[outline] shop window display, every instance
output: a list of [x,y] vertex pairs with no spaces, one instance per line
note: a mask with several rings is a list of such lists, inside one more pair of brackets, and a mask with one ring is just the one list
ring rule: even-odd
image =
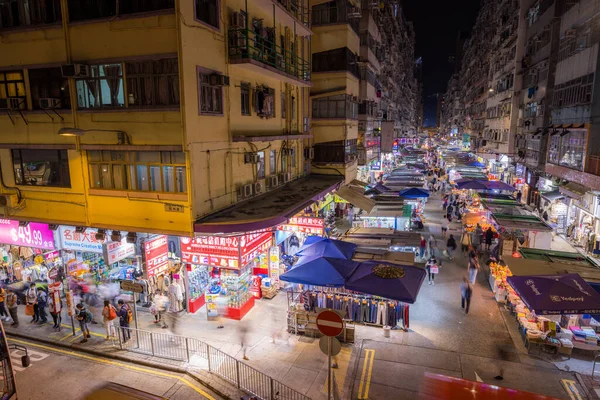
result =
[[188,298],[188,312],[195,312],[204,305],[204,295],[209,285],[209,276],[208,267],[203,265],[189,265],[187,272],[187,276],[188,290],[187,294]]

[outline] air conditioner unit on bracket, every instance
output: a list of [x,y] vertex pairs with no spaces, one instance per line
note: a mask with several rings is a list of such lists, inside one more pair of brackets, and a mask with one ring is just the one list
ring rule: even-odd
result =
[[248,184],[243,186],[244,193],[244,197],[248,197],[252,196],[254,187],[253,188],[253,184]]
[[274,176],[276,175],[267,177],[267,186],[270,188],[275,188],[279,185],[278,176]]
[[72,78],[81,77],[81,78],[90,76],[90,70],[88,65],[82,64],[66,64],[61,66],[61,72],[62,76],[68,78]]
[[248,153],[244,153],[244,163],[247,164],[258,164],[260,161],[260,156],[256,153],[246,152]]
[[210,85],[215,86],[229,86],[230,84],[230,80],[229,76],[224,75],[214,73],[216,74],[211,74],[209,77]]
[[39,107],[42,109],[55,109],[60,108],[61,104],[61,100],[57,98],[40,98],[39,101]]
[[255,182],[253,185],[253,190],[254,194],[259,194],[263,192],[264,186],[262,182]]

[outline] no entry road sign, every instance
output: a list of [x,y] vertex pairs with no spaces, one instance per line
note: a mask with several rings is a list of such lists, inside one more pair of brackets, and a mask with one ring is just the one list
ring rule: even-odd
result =
[[323,335],[333,337],[337,336],[341,334],[343,330],[343,321],[341,317],[335,312],[326,310],[319,313],[316,320],[317,326],[319,330]]

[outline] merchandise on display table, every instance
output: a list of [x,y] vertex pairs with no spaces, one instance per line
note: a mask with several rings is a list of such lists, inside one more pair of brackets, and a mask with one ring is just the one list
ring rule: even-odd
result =
[[205,300],[204,296],[209,284],[209,267],[205,265],[189,265],[186,270],[187,278],[187,287],[188,311],[192,313],[196,312],[199,309],[205,304]]

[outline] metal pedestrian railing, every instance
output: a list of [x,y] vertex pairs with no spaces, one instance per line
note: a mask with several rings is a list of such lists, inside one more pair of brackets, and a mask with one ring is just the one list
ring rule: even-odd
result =
[[201,368],[220,377],[234,385],[239,389],[243,390],[263,400],[311,400],[310,398],[220,350],[197,339],[176,335],[154,332],[131,328],[115,327],[117,334],[112,344],[122,350],[134,352],[172,360],[197,363],[195,359],[199,358]]

